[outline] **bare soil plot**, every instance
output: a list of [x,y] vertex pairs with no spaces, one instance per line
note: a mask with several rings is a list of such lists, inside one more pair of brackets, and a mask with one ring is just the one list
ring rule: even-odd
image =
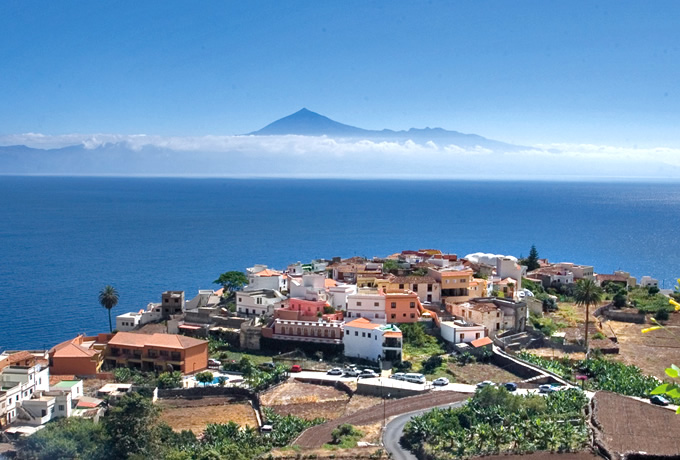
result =
[[678,364],[680,353],[680,320],[680,314],[673,313],[669,322],[668,330],[657,330],[643,334],[641,330],[652,326],[641,324],[613,321],[608,321],[604,324],[615,333],[618,340],[619,350],[619,355],[611,355],[614,359],[640,367],[645,374],[652,375],[662,379],[666,378],[664,370],[671,364]]
[[199,435],[209,423],[227,423],[232,421],[242,426],[258,427],[257,419],[253,408],[248,400],[225,397],[206,397],[199,399],[173,399],[159,400],[158,405],[162,408],[161,419],[170,425],[175,431],[190,430]]
[[593,413],[592,418],[596,433],[595,439],[611,454],[620,455],[629,452],[645,452],[649,455],[662,456],[662,455],[677,456],[680,452],[680,418],[673,411],[610,392],[597,392],[593,400]]
[[263,406],[270,408],[279,414],[284,415],[290,414],[309,419],[321,417],[331,420],[343,415],[350,398],[345,392],[338,390],[331,386],[318,385],[293,381],[289,381],[264,393],[260,399]]
[[350,415],[361,410],[371,407],[375,406],[382,403],[382,399],[380,397],[364,395],[355,394],[354,393],[345,407],[344,415]]

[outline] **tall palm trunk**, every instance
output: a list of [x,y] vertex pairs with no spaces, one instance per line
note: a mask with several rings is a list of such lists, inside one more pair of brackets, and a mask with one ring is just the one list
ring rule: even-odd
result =
[[586,359],[588,358],[588,354],[589,348],[588,350],[589,342],[589,309],[590,305],[586,302],[586,307],[585,328],[585,345]]
[[110,332],[112,332],[112,326],[111,313],[111,309],[108,309],[109,324],[110,328]]

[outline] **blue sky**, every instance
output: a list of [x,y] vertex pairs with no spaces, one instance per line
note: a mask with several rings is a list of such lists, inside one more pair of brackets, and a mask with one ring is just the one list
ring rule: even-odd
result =
[[638,2],[455,1],[447,2],[181,2],[3,1],[0,5],[0,135],[32,132],[52,135],[74,133],[149,134],[163,136],[229,135],[250,132],[303,106],[345,123],[372,129],[438,126],[525,145],[553,143],[589,143],[619,146],[680,147],[680,27],[680,3],[674,1]]

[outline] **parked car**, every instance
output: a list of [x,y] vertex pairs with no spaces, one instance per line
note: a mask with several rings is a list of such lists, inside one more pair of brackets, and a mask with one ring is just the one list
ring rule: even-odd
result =
[[290,370],[291,373],[298,373],[302,371],[302,370],[301,366],[296,364],[297,365],[293,365]]
[[211,368],[219,368],[221,365],[221,361],[213,358],[209,358],[208,361],[208,367]]
[[419,373],[406,373],[403,380],[413,383],[423,384],[426,383],[426,379],[424,375]]
[[552,384],[543,384],[539,386],[539,392],[542,393],[550,393],[558,391],[561,389],[562,385],[554,383]]
[[650,401],[653,404],[663,406],[668,406],[670,402],[669,400],[664,397],[660,395],[655,395],[651,396]]
[[345,369],[344,372],[344,376],[347,377],[355,377],[359,376],[360,373],[355,369],[349,368],[351,369]]
[[328,371],[327,372],[328,375],[341,375],[343,374],[343,370],[339,368],[334,368]]
[[445,377],[441,377],[436,379],[432,382],[433,385],[438,386],[445,386],[449,384],[449,379]]
[[391,375],[390,374],[390,378],[397,380],[404,380],[405,378],[405,373],[398,372]]
[[272,370],[276,368],[276,364],[273,362],[264,362],[259,365],[260,368],[266,370]]
[[378,373],[377,375],[373,370],[369,369],[364,369],[359,375],[358,377],[361,379],[362,378],[374,378],[378,377]]
[[479,389],[484,388],[488,386],[493,386],[497,385],[493,382],[486,380],[488,381],[483,381],[477,384],[476,387]]
[[502,385],[507,391],[512,392],[516,391],[517,389],[517,384],[516,384],[512,382],[507,382]]

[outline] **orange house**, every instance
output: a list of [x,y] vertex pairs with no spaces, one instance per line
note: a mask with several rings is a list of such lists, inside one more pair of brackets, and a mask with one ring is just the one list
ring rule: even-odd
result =
[[387,323],[411,323],[418,322],[423,308],[421,303],[417,294],[409,290],[401,291],[389,291],[385,293],[385,310]]
[[106,347],[106,343],[111,336],[110,334],[100,334],[97,336],[88,337],[81,334],[75,338],[61,343],[53,347],[49,352],[49,366],[51,375],[62,375],[93,376],[100,372],[103,358],[103,351]]
[[105,359],[106,367],[130,367],[145,371],[157,371],[178,370],[185,374],[205,370],[208,365],[208,341],[185,336],[173,334],[142,334],[126,332],[118,332],[108,343]]

